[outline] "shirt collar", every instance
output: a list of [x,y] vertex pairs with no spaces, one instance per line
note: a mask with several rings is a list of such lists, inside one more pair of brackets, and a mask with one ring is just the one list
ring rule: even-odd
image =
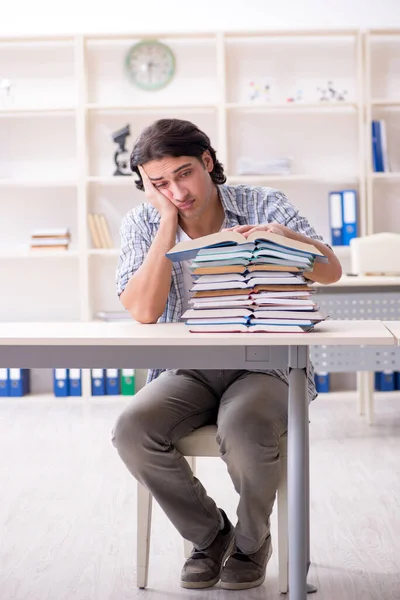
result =
[[[230,222],[232,216],[246,216],[247,213],[238,205],[236,198],[235,187],[223,184],[221,185],[217,185],[219,195],[225,214],[225,221]],[[149,209],[148,221],[151,223],[159,223],[161,218],[159,212],[149,204]]]

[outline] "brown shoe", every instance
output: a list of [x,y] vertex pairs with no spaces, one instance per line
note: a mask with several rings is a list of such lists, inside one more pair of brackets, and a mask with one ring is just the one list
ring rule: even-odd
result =
[[262,585],[265,579],[267,564],[272,554],[271,536],[268,536],[259,550],[252,554],[245,554],[238,549],[236,552],[229,557],[222,571],[221,578],[221,589],[240,590],[253,588]]
[[181,586],[185,588],[196,589],[201,589],[213,586],[219,581],[221,574],[222,567],[226,559],[232,552],[235,547],[234,540],[234,528],[223,510],[220,510],[225,522],[224,529],[220,530],[211,545],[201,551],[194,547],[191,554],[184,564],[181,574]]

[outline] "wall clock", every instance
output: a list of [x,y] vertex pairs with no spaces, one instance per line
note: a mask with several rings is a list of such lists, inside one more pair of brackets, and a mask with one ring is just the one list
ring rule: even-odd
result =
[[173,52],[167,45],[155,40],[147,40],[134,44],[127,53],[125,66],[128,74],[133,83],[138,87],[144,90],[154,91],[164,88],[171,80],[175,71],[175,58]]

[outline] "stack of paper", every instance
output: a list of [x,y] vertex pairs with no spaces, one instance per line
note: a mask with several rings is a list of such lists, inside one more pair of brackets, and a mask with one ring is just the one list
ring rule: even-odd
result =
[[191,332],[301,332],[313,330],[314,325],[325,319],[312,299],[313,290],[303,273],[312,270],[316,260],[327,260],[314,246],[274,234],[258,232],[247,239],[235,232],[222,232],[178,244],[166,255],[173,260],[184,260],[193,259],[191,265],[193,284],[191,288],[191,308],[182,315]]

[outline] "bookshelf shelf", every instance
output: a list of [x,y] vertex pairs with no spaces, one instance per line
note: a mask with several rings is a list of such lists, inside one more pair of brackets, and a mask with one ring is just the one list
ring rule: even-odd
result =
[[59,180],[36,180],[32,179],[30,180],[3,178],[5,179],[0,178],[0,188],[27,188],[25,189],[36,188],[50,189],[57,188],[70,188],[75,187],[79,184],[77,181]]
[[2,250],[0,247],[0,260],[11,259],[13,260],[18,259],[32,259],[36,260],[51,259],[63,260],[75,258],[76,259],[80,257],[80,253],[75,250],[60,251],[54,250],[32,251],[28,249],[14,249],[10,248],[6,250]]
[[276,175],[267,176],[259,175],[244,176],[234,174],[236,175],[228,175],[227,178],[228,183],[233,184],[240,184],[240,183],[252,185],[260,185],[280,182],[281,183],[313,183],[317,184],[319,183],[340,184],[345,181],[356,185],[358,181],[357,177],[353,175],[343,175],[343,177],[333,176],[303,175],[299,174],[283,175],[282,176]]
[[165,111],[166,109],[176,111],[183,111],[188,113],[192,112],[207,111],[211,111],[216,109],[218,105],[207,104],[200,105],[196,104],[191,105],[187,104],[172,104],[167,106],[163,105],[111,105],[87,104],[86,107],[87,111],[102,113],[114,113],[118,114],[138,112],[142,112]]
[[119,255],[119,249],[117,248],[113,248],[109,249],[89,249],[88,252],[89,256],[95,256],[114,257],[118,257]]
[[337,102],[338,103],[329,102],[309,103],[296,102],[292,103],[271,104],[243,103],[229,103],[225,105],[226,109],[231,111],[235,110],[240,111],[249,111],[261,113],[269,113],[281,112],[296,113],[307,112],[311,113],[330,112],[338,113],[342,112],[344,113],[353,112],[357,109],[357,105],[353,103]]
[[[400,99],[398,91],[398,76],[400,65],[400,31],[386,30],[370,30],[365,33],[365,65],[364,78],[366,122],[366,162],[367,170],[366,185],[367,233],[371,234],[385,231],[398,233],[399,229],[400,209],[397,202],[399,189],[398,185],[400,181],[400,155],[398,141],[400,129]],[[389,171],[381,172],[373,172],[372,127],[372,121],[382,121],[385,127],[385,142]]]

